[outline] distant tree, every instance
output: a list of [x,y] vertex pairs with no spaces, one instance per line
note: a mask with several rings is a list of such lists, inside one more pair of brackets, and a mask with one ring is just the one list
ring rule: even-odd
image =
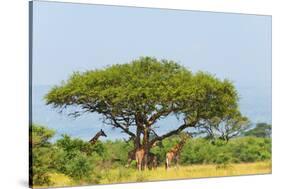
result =
[[223,117],[215,117],[209,120],[206,124],[201,126],[200,128],[207,133],[207,138],[215,139],[219,139],[223,140],[227,142],[232,138],[239,136],[247,130],[250,126],[250,122],[247,117],[243,116],[242,116],[240,112],[233,112],[229,114],[224,114]]
[[257,137],[270,138],[271,136],[272,131],[272,127],[271,124],[263,123],[257,123],[255,127],[245,132],[244,131],[244,136],[253,136]]
[[[116,128],[127,134],[134,142],[134,148],[140,148],[141,147],[145,149],[145,168],[147,165],[147,155],[151,148],[155,143],[189,128],[196,128],[206,124],[215,117],[223,118],[227,115],[232,115],[239,111],[237,103],[238,99],[237,91],[231,82],[227,80],[221,80],[212,75],[202,72],[194,74],[182,66],[173,61],[165,60],[159,60],[149,57],[143,57],[129,63],[113,65],[104,69],[87,71],[82,73],[78,72],[73,73],[69,79],[58,86],[54,86],[45,97],[47,103],[58,109],[63,110],[69,107],[76,107],[75,111],[69,113],[73,116],[79,116],[85,113],[91,113],[95,112],[102,115],[105,123]],[[174,128],[160,136],[155,129],[155,123],[169,115],[176,115],[183,122],[178,126],[170,126]]]

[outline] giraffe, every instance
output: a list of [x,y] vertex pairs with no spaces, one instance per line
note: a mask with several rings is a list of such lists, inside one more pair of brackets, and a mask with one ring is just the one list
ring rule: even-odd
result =
[[102,136],[107,137],[107,136],[102,129],[97,133],[96,134],[91,140],[88,141],[93,145],[98,141],[98,140],[100,136]]
[[154,154],[150,152],[149,151],[148,160],[149,164],[148,167],[149,169],[153,169],[151,168],[156,169],[157,167],[157,156]]
[[170,169],[170,165],[172,161],[173,160],[174,160],[176,164],[176,167],[178,167],[178,163],[180,154],[183,147],[184,146],[187,139],[187,136],[184,136],[178,144],[177,144],[170,150],[166,153],[166,160],[165,165],[166,171],[169,167]]
[[[139,147],[136,147],[132,150],[128,152],[128,160],[126,165],[124,166],[127,168],[128,168],[133,160],[136,160],[137,164],[137,168],[140,170],[142,170],[144,167],[143,162],[144,164],[145,155],[145,151],[144,146],[139,144]],[[156,169],[157,167],[157,156],[154,154],[150,152],[148,152],[147,160],[148,164],[148,168],[151,169]],[[156,141],[149,147],[152,148],[158,145],[159,143],[159,141]],[[162,143],[159,144],[162,145]],[[125,142],[127,142],[126,140]]]
[[142,167],[143,163],[145,152],[144,148],[140,147],[141,148],[136,149],[135,155],[135,159],[137,163],[137,168],[140,172],[142,170],[143,166]]
[[[143,169],[144,168],[143,166],[145,154],[145,151],[143,147],[141,147],[137,149],[133,149],[133,150],[128,152],[128,161],[126,167],[128,167],[132,161],[132,160],[136,160],[137,164],[137,168],[139,171]],[[157,156],[154,154],[150,152],[148,154],[148,168],[151,169],[156,169],[157,167]]]
[[124,166],[127,168],[128,168],[132,161],[135,160],[136,160],[135,157],[136,149],[134,149],[128,152],[128,160],[126,165]]

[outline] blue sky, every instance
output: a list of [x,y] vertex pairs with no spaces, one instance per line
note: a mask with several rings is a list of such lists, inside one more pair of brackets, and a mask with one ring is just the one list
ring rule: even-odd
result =
[[[226,78],[232,80],[237,88],[241,98],[240,103],[241,111],[255,122],[262,121],[271,122],[271,16],[265,16],[233,14],[157,9],[125,7],[46,2],[34,2],[33,23],[33,86],[48,85],[48,86],[58,84],[63,80],[67,79],[69,75],[75,71],[84,71],[90,69],[102,68],[111,64],[128,62],[141,56],[153,56],[160,59],[164,58],[174,60],[193,71],[203,70],[213,74],[220,78]],[[42,95],[37,98],[42,100]]]
[[215,74],[221,78],[228,78],[238,84],[253,85],[270,85],[271,81],[271,17],[267,16],[246,15],[203,12],[124,7],[44,2],[34,2],[34,32],[33,73],[35,85],[48,85],[58,84],[61,80],[65,80],[73,71],[100,68],[110,64],[127,62],[140,56],[151,56],[175,60],[194,71],[203,70]]

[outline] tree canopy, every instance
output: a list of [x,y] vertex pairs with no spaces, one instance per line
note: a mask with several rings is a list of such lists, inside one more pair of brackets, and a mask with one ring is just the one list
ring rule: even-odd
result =
[[[238,94],[232,82],[226,79],[221,80],[208,73],[202,72],[193,73],[188,69],[173,61],[169,60],[160,60],[150,57],[142,57],[128,63],[112,65],[103,69],[90,70],[85,72],[74,72],[67,81],[63,82],[59,85],[53,87],[45,97],[47,103],[58,109],[63,110],[69,107],[78,107],[69,115],[79,116],[87,112],[95,112],[103,115],[105,123],[118,128],[129,135],[134,142],[136,147],[145,146],[147,150],[156,142],[185,130],[188,127],[206,129],[215,118],[220,121],[230,120],[235,115],[237,119],[242,117],[238,107]],[[158,135],[154,128],[155,122],[169,115],[174,115],[182,119],[182,124],[178,126],[172,125],[170,131],[162,135]]]

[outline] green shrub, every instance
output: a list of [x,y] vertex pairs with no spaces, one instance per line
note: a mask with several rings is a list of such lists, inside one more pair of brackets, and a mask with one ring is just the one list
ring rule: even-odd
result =
[[127,142],[120,140],[116,140],[114,141],[107,141],[104,143],[103,143],[106,150],[105,151],[102,156],[103,160],[106,161],[107,164],[111,164],[111,166],[115,167],[124,166],[127,164],[128,156],[128,152],[132,150],[133,149],[133,145],[132,142]]
[[[32,139],[30,143],[32,146],[32,167],[30,167],[32,173],[33,185],[48,186],[52,185],[49,174],[53,172],[61,173],[71,177],[75,182],[98,183],[103,179],[115,181],[121,181],[121,179],[130,175],[130,170],[124,167],[127,163],[128,156],[128,152],[133,149],[133,143],[121,140],[101,142],[99,141],[94,145],[79,139],[72,138],[67,135],[64,135],[54,143],[48,142],[54,134],[54,131],[48,129],[37,125],[32,125],[30,129],[32,133]],[[233,139],[227,142],[220,140],[210,140],[203,138],[188,139],[182,150],[180,157],[180,163],[184,165],[195,164],[217,164],[217,168],[221,168],[227,166],[231,163],[250,162],[269,160],[271,159],[271,138],[243,137]],[[166,139],[156,146],[152,148],[151,152],[157,155],[159,165],[163,165],[165,161],[165,156],[168,151],[178,143],[180,139],[177,135]],[[147,178],[141,173],[137,175],[137,181],[143,181]],[[118,171],[112,179],[111,170],[116,168]],[[135,170],[135,163],[131,163],[131,167]]]
[[50,167],[51,159],[48,157],[45,156],[49,154],[49,149],[45,148],[38,148],[32,150],[32,177],[33,185],[50,185],[51,183],[48,173],[50,172]]
[[66,169],[66,170],[65,174],[70,176],[76,180],[81,180],[85,178],[89,178],[93,169],[93,168],[91,165],[89,158],[87,158],[87,156],[81,153],[77,153],[75,157],[65,165]]
[[55,159],[54,167],[57,171],[65,174],[71,177],[75,180],[81,180],[86,179],[86,180],[90,177],[93,172],[94,166],[100,156],[98,156],[104,152],[104,148],[101,143],[97,143],[97,145],[92,145],[79,139],[71,139],[68,135],[63,135],[63,137],[56,142],[57,151]]
[[228,166],[231,161],[231,155],[227,153],[221,153],[217,155],[215,161],[216,165],[217,163],[217,168],[224,168]]
[[43,127],[43,126],[32,124],[30,127],[31,137],[30,144],[32,148],[32,152],[31,157],[30,157],[32,161],[30,162],[32,163],[30,169],[31,170],[30,174],[32,181],[32,185],[47,185],[47,186],[52,184],[48,174],[51,170],[50,166],[51,167],[53,151],[51,143],[50,144],[49,139],[54,135],[54,131]]
[[199,138],[188,141],[186,145],[185,145],[181,154],[181,164],[193,164],[212,163],[221,164],[226,162],[228,163],[251,162],[266,160],[271,159],[271,140],[267,138],[245,137],[240,138],[236,138],[232,140],[227,143],[219,140],[211,142],[208,140]]

